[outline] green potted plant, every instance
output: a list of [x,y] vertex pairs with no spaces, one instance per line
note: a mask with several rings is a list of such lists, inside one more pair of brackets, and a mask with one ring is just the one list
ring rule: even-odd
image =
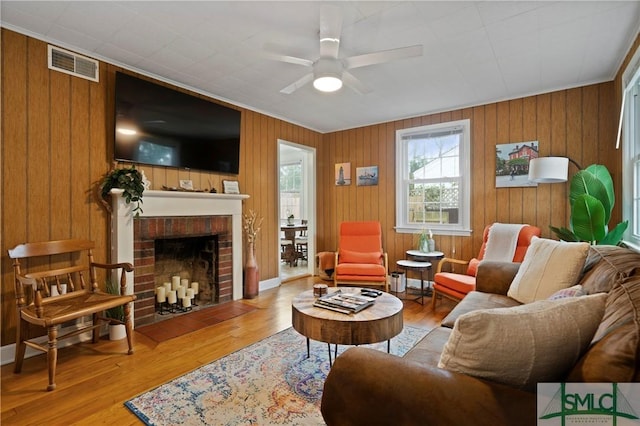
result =
[[[124,323],[125,319],[124,310],[124,306],[120,305],[106,310],[105,313],[106,317],[112,320],[109,324],[109,340],[120,340],[126,337],[126,329]],[[110,294],[119,295],[120,291],[119,285],[112,280],[108,279],[106,282],[106,292]]]
[[602,245],[618,245],[628,225],[628,221],[618,223],[613,229],[609,230],[608,226],[615,201],[612,178],[607,168],[603,165],[594,164],[578,172],[571,178],[569,199],[571,207],[570,229],[550,226],[550,228],[561,240],[574,242],[581,241]]
[[111,190],[115,188],[122,189],[126,204],[135,203],[133,212],[137,218],[143,211],[141,207],[143,193],[145,189],[145,184],[143,174],[138,171],[134,166],[123,168],[115,168],[106,174],[100,185],[100,193],[103,205],[110,211],[109,205],[107,200]]
[[294,225],[294,216],[293,214],[289,214],[287,218],[287,224],[290,225]]
[[423,228],[418,234],[417,243],[417,250],[424,253],[431,252],[435,250],[435,243],[431,229],[427,230]]

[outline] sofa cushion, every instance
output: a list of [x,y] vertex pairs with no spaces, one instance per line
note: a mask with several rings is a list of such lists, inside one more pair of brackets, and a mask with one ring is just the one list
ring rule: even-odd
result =
[[472,291],[465,296],[442,321],[441,325],[449,328],[453,328],[456,319],[462,315],[471,312],[481,309],[486,309],[508,307],[519,306],[521,303],[504,295]]
[[412,348],[404,355],[404,358],[424,365],[437,366],[444,346],[448,340],[452,330],[449,328],[437,327],[431,331]]
[[601,321],[605,306],[606,294],[587,296],[550,301],[544,300],[515,307],[480,310],[460,316],[456,321],[450,337],[445,346],[438,366],[447,369],[527,390],[534,391],[537,382],[556,382],[565,377],[589,344]]
[[625,278],[635,274],[640,274],[640,253],[621,247],[615,246],[591,246],[589,252],[584,269],[584,274],[580,280],[580,283],[587,294],[593,294],[599,292],[608,292]]
[[609,292],[603,318],[595,334],[589,349],[569,374],[567,381],[606,382],[640,382],[640,274],[625,278]]
[[570,287],[577,283],[581,275],[589,249],[589,243],[575,243],[561,242],[534,237],[523,261],[507,293],[508,296],[522,303],[529,303],[534,301],[546,299],[557,291],[561,289]]

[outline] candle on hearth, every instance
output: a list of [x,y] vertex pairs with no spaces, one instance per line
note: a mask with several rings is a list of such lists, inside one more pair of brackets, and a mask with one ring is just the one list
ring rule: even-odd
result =
[[172,290],[176,290],[180,285],[180,276],[172,276]]
[[187,288],[186,291],[186,297],[190,299],[192,299],[194,296],[194,292],[192,288]]
[[165,295],[169,293],[168,292],[172,290],[172,286],[171,282],[165,282],[164,281],[163,286],[165,289]]
[[199,292],[199,283],[197,282],[193,282],[191,283],[191,287],[193,290],[195,295],[197,296]]
[[184,298],[186,294],[186,290],[185,287],[181,286],[180,285],[177,289],[177,297],[180,299]]
[[156,297],[157,303],[162,303],[166,301],[166,294],[164,285],[156,288]]
[[169,292],[167,298],[168,303],[173,304],[177,303],[177,295],[175,290],[173,290]]
[[185,307],[190,307],[191,305],[191,299],[186,297],[182,298],[182,306]]
[[189,287],[189,280],[185,278],[182,278],[180,282],[182,284],[180,285],[186,288]]

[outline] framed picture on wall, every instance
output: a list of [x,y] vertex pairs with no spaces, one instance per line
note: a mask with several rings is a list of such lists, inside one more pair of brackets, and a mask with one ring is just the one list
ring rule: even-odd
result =
[[367,167],[360,167],[356,168],[357,186],[371,186],[378,185],[378,166],[369,166]]
[[350,163],[337,163],[335,166],[335,184],[338,186],[345,186],[351,184],[351,167]]
[[496,188],[511,187],[534,187],[538,184],[528,179],[529,165],[530,160],[538,157],[538,141],[528,141],[515,143],[499,144],[496,145]]

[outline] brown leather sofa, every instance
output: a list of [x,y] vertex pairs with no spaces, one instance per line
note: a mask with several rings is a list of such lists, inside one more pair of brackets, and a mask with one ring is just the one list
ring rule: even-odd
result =
[[[478,269],[476,291],[469,293],[443,321],[402,358],[368,348],[351,348],[337,358],[326,380],[322,399],[321,412],[328,425],[519,425],[536,424],[536,394],[437,367],[440,355],[457,317],[469,311],[486,308],[516,306],[518,302],[505,296],[519,264],[483,262]],[[566,382],[640,382],[640,254],[625,248],[609,246],[592,246],[589,252],[580,282],[587,294],[608,292],[604,316],[588,349],[566,375]]]

